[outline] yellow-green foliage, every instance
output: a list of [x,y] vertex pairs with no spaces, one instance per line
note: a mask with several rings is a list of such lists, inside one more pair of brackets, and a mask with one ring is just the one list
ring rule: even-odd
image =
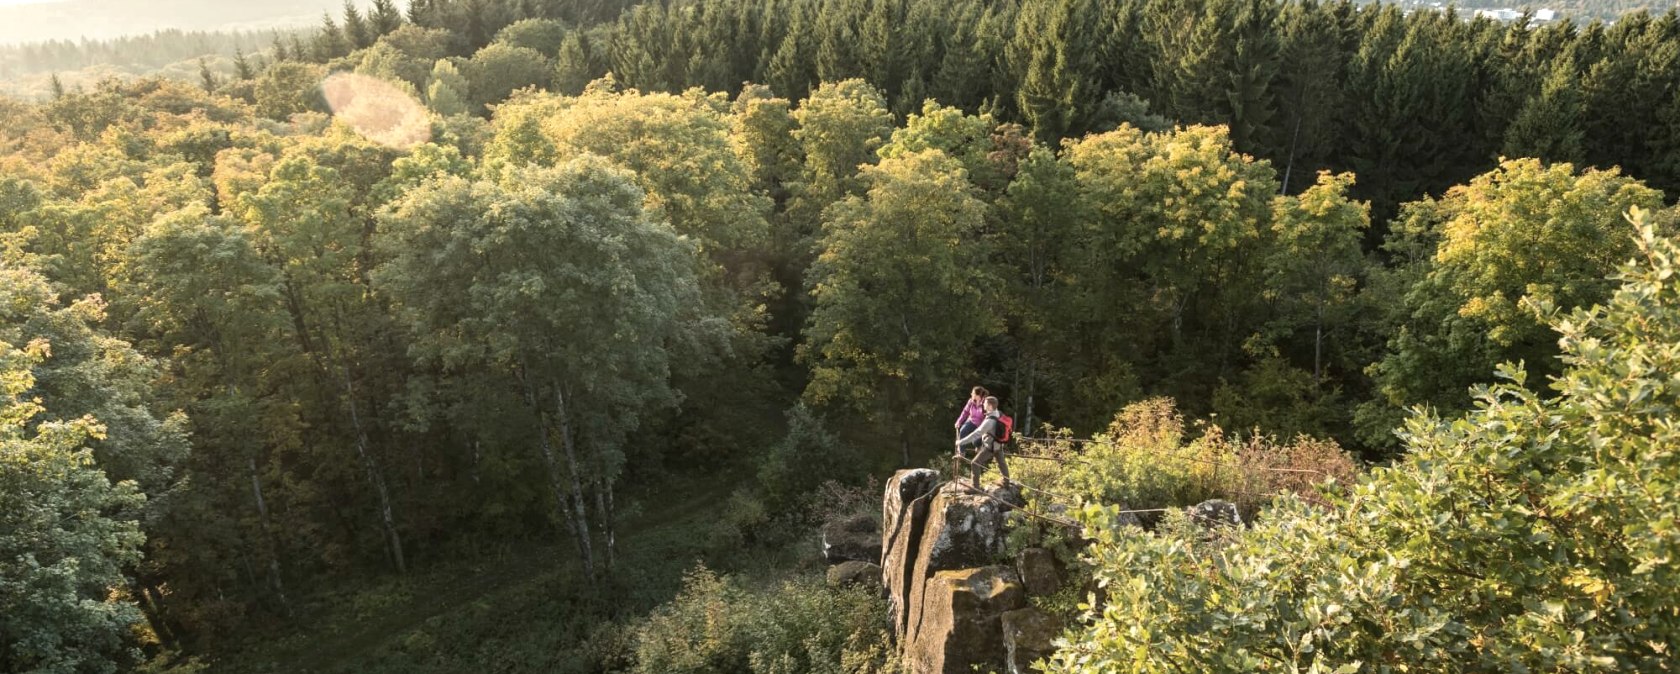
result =
[[1680,287],[1674,280],[1680,242],[1658,237],[1635,210],[1640,255],[1615,278],[1623,284],[1603,305],[1563,315],[1544,305],[1536,307],[1559,336],[1565,370],[1552,382],[1552,398],[1526,388],[1527,374],[1517,366],[1502,367],[1508,385],[1477,388],[1477,408],[1452,421],[1416,413],[1400,436],[1410,452],[1403,462],[1373,471],[1328,508],[1310,508],[1288,497],[1250,529],[1223,529],[1216,535],[1172,517],[1153,536],[1115,525],[1112,509],[1093,506],[1081,513],[1095,542],[1088,556],[1109,596],[1049,664],[1051,674],[1109,672],[1673,672],[1680,640],[1680,527],[1680,460],[1676,410],[1680,408]]
[[680,596],[655,612],[635,634],[636,674],[868,674],[894,671],[884,629],[885,607],[877,597],[863,588],[831,589],[815,578],[794,578],[764,587],[751,587],[738,578],[718,575],[702,566],[688,573]]
[[1086,501],[1142,509],[1192,505],[1207,499],[1224,499],[1236,503],[1249,514],[1281,492],[1292,491],[1314,498],[1314,484],[1332,478],[1345,482],[1356,472],[1352,460],[1334,442],[1301,437],[1284,443],[1261,435],[1247,438],[1230,436],[1217,426],[1188,426],[1172,401],[1159,397],[1130,405],[1117,415],[1107,432],[1084,444],[1083,451],[1071,459],[1057,479],[1061,491]]

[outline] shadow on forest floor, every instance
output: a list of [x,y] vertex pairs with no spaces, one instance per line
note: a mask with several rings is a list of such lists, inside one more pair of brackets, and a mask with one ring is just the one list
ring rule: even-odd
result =
[[301,602],[300,615],[293,628],[224,649],[203,659],[208,667],[181,666],[168,672],[226,672],[322,674],[340,672],[592,672],[600,651],[626,635],[611,633],[612,625],[634,620],[677,593],[685,570],[720,553],[711,532],[732,490],[742,479],[713,477],[660,486],[632,495],[642,506],[621,525],[618,566],[613,578],[595,587],[585,582],[571,542],[557,537],[548,542],[526,541],[505,555],[439,565],[402,578],[386,577],[357,582],[311,594]]

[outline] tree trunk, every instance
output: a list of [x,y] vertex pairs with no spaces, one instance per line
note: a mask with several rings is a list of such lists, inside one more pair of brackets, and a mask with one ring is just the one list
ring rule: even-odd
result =
[[361,424],[352,381],[346,369],[343,375],[351,420],[357,437],[356,442],[357,452],[363,463],[369,479],[374,486],[380,507],[382,525],[386,536],[392,558],[400,574],[407,574],[406,561],[400,537],[394,525],[393,511],[386,483],[382,473],[374,458],[369,451],[367,433]]
[[1034,418],[1034,399],[1036,380],[1036,360],[1029,362],[1027,378],[1027,385],[1025,397],[1025,409],[1024,422],[1022,428],[1022,435],[1030,437]]
[[164,615],[160,604],[138,578],[136,573],[129,577],[129,589],[147,622],[151,626],[159,641],[160,645],[167,649],[178,649],[180,644],[178,637]]
[[605,523],[609,573],[614,564],[616,556],[616,536],[614,488],[612,481],[607,481],[604,488],[606,493],[605,499],[607,512],[604,516]]
[[579,519],[573,516],[564,486],[564,482],[558,460],[553,449],[549,434],[548,415],[538,404],[537,394],[532,384],[521,375],[528,404],[539,417],[539,445],[547,471],[558,515],[571,532],[579,547],[580,555],[586,569],[592,576],[592,563],[590,559],[587,527],[579,528]]
[[1297,114],[1292,135],[1289,153],[1286,162],[1286,167],[1282,177],[1280,193],[1286,197],[1289,193],[1288,189],[1298,142],[1302,116],[1303,115]]
[[574,438],[569,419],[564,392],[557,382],[555,388],[555,409],[560,432],[562,449],[570,472],[573,500],[573,515],[576,521],[580,551],[587,576],[592,578],[596,575],[587,519],[587,510]]
[[1314,378],[1315,384],[1322,384],[1322,379],[1321,354],[1322,350],[1323,334],[1322,320],[1315,325],[1314,371]]
[[248,457],[248,462],[256,505],[260,516],[259,522],[261,530],[269,546],[269,557],[268,572],[270,584],[287,616],[292,616],[291,606],[286,598],[278,555],[278,544],[270,525],[268,512],[262,490],[255,457]]
[[608,498],[610,483],[603,471],[602,475],[597,478],[595,486],[595,498],[599,525],[602,530],[605,547],[604,570],[610,575],[615,561],[614,556],[613,525]]
[[470,467],[470,478],[475,484],[479,483],[481,479],[480,472],[480,441],[474,439],[472,446],[472,461]]
[[315,349],[305,317],[301,296],[287,272],[283,281],[283,289],[288,311],[296,331],[300,347],[305,354],[313,354]]

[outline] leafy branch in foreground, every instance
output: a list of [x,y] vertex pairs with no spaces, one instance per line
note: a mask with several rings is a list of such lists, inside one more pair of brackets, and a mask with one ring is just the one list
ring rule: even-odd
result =
[[1285,498],[1249,530],[1230,530],[1211,539],[1200,529],[1172,519],[1154,536],[1116,525],[1100,506],[1082,513],[1097,541],[1089,555],[1109,596],[1049,664],[1048,672],[1304,671],[1308,672],[1403,671],[1670,671],[1680,639],[1676,557],[1680,550],[1680,427],[1680,287],[1675,284],[1680,242],[1658,236],[1642,210],[1633,209],[1639,257],[1615,277],[1622,285],[1605,304],[1568,313],[1538,305],[1560,337],[1565,371],[1552,382],[1555,398],[1530,390],[1521,365],[1500,368],[1509,383],[1477,390],[1477,408],[1451,421],[1415,412],[1402,435],[1410,454],[1394,467],[1376,469],[1326,511]]

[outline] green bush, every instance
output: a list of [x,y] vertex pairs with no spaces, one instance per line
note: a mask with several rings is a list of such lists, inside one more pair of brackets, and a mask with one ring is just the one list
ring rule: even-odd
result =
[[1096,541],[1088,555],[1111,598],[1052,660],[1048,672],[1387,672],[1410,671],[1489,672],[1674,671],[1680,630],[1680,442],[1680,291],[1675,278],[1680,245],[1639,224],[1640,259],[1620,275],[1622,286],[1606,305],[1562,315],[1541,306],[1559,335],[1565,370],[1552,384],[1555,398],[1527,389],[1521,368],[1508,366],[1500,373],[1512,383],[1478,391],[1476,409],[1450,422],[1415,413],[1400,436],[1410,452],[1401,464],[1374,471],[1326,510],[1286,497],[1251,529],[1224,529],[1214,536],[1174,516],[1153,535],[1114,525],[1113,509],[1093,506],[1081,513]]
[[635,674],[863,674],[892,671],[886,640],[885,607],[879,598],[863,588],[839,590],[826,587],[820,578],[796,577],[756,589],[733,577],[719,576],[702,566],[688,573],[679,596],[653,613],[634,635]]
[[1117,416],[1106,434],[1099,435],[1076,455],[1066,448],[1048,450],[1069,460],[1065,469],[1060,470],[1050,488],[1088,503],[1119,504],[1132,509],[1153,509],[1192,505],[1211,498],[1234,501],[1248,516],[1277,495],[1292,492],[1316,499],[1316,485],[1330,478],[1345,483],[1357,472],[1353,460],[1333,442],[1301,436],[1287,443],[1259,435],[1244,438],[1227,435],[1217,426],[1206,426],[1198,437],[1191,439],[1184,419],[1170,399],[1158,398],[1129,405]]

